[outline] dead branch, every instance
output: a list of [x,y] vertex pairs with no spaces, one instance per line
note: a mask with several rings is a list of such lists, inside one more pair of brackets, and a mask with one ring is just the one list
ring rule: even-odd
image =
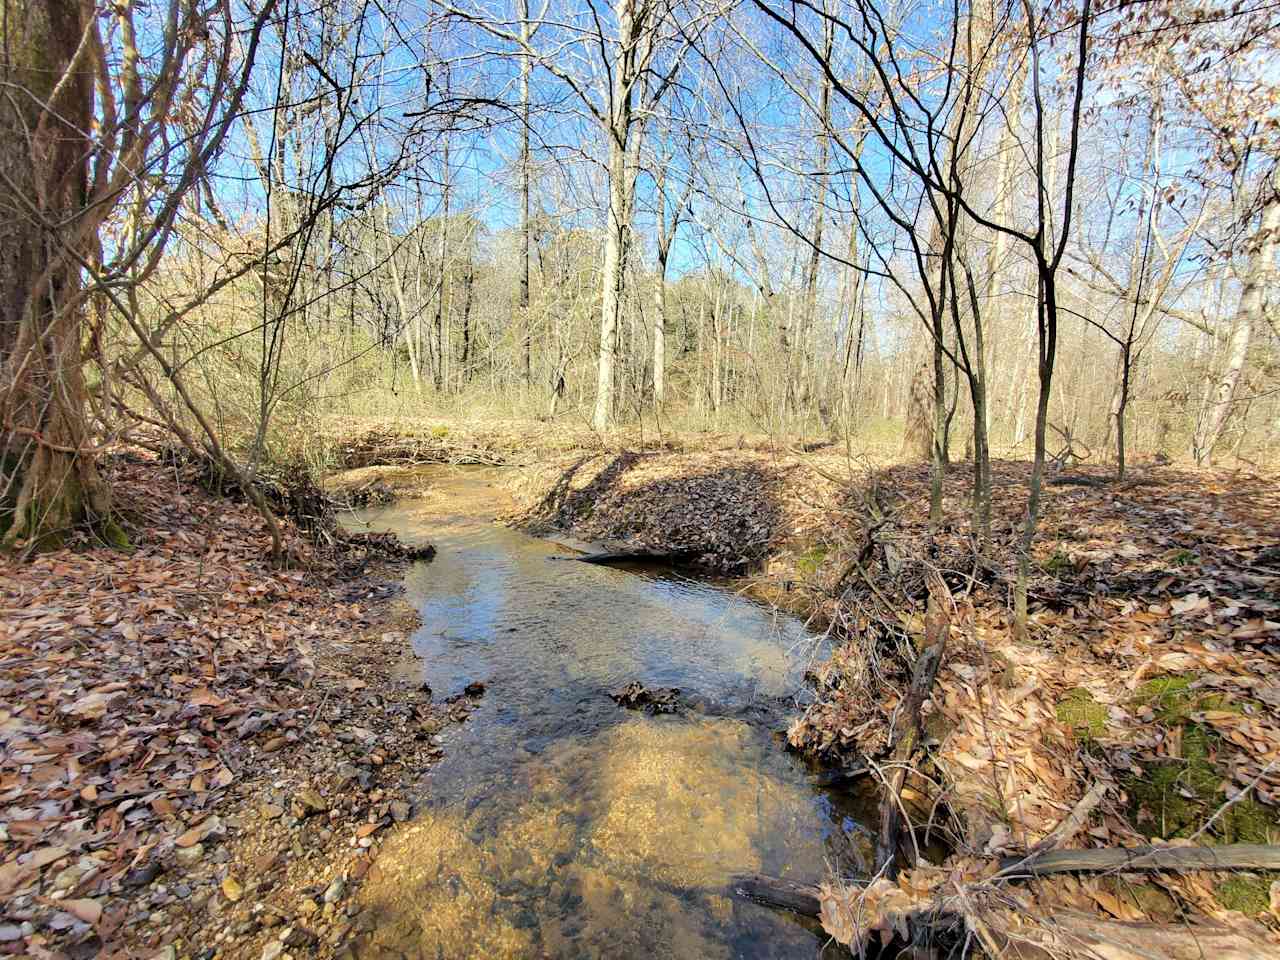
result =
[[1264,939],[1265,931],[1256,923],[1237,928],[1222,924],[1170,925],[1105,920],[1091,915],[1063,912],[1030,922],[1004,910],[991,924],[991,917],[984,916],[1001,948],[1001,955],[1022,960],[1144,960],[1258,960],[1280,957],[1280,948]]
[[1221,870],[1244,869],[1280,869],[1280,846],[1269,845],[1236,844],[1219,846],[1152,846],[1079,850],[1058,850],[1035,857],[1010,857],[1001,862],[1001,876],[1028,875],[1040,876],[1058,873],[1118,871],[1123,872]]
[[891,760],[892,770],[885,784],[885,792],[880,811],[880,827],[876,856],[877,874],[892,878],[896,873],[897,852],[902,831],[901,804],[900,797],[910,760],[923,734],[922,707],[933,686],[944,655],[951,624],[952,597],[945,583],[936,571],[931,571],[928,578],[929,597],[925,628],[926,647],[916,662],[909,690],[899,709],[895,720]]
[[575,556],[554,556],[547,559],[562,561],[573,561],[597,565],[609,565],[633,562],[678,564],[687,562],[695,556],[694,552],[688,551],[636,550],[634,551],[606,551]]

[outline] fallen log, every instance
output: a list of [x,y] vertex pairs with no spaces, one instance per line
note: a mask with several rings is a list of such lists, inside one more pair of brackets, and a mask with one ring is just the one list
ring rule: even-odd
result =
[[[1013,856],[1004,858],[994,880],[1014,880],[1067,872],[1132,872],[1163,871],[1180,872],[1249,869],[1280,869],[1280,846],[1269,845],[1236,844],[1219,846],[1110,848],[1086,850],[1057,850],[1032,858]],[[759,902],[816,917],[820,908],[820,891],[818,886],[757,874],[744,874],[733,877],[731,888],[740,895]]]
[[1280,948],[1268,941],[1260,925],[1252,923],[1238,927],[1212,922],[1200,924],[1163,924],[1107,920],[1085,914],[1061,912],[1028,923],[1026,918],[984,914],[983,918],[1000,956],[1025,960],[1199,960],[1275,960],[1280,957]]
[[697,555],[691,551],[654,551],[639,550],[637,551],[605,551],[574,556],[554,556],[548,559],[560,561],[573,561],[597,565],[609,565],[633,562],[642,563],[656,563],[677,564],[687,562]]
[[1095,477],[1084,475],[1065,474],[1048,478],[1046,482],[1050,485],[1061,486],[1073,485],[1095,487],[1103,487],[1112,482],[1112,478]]
[[732,877],[729,888],[733,894],[768,906],[789,910],[804,916],[816,918],[821,914],[821,892],[818,886],[759,874],[742,874]]
[[1112,848],[1077,850],[1058,850],[1031,857],[1007,857],[1002,860],[1000,876],[1009,877],[1022,875],[1041,876],[1060,873],[1117,871],[1124,872],[1168,871],[1177,872],[1247,869],[1280,869],[1280,846],[1245,844],[1216,846],[1146,846],[1131,848]]

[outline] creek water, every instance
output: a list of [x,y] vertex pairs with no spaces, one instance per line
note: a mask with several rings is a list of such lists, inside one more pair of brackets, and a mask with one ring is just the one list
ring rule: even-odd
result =
[[[359,524],[436,545],[434,561],[415,565],[404,578],[407,597],[420,610],[422,625],[412,640],[425,678],[439,700],[480,679],[488,687],[468,721],[446,733],[446,758],[422,779],[420,813],[388,837],[360,895],[376,923],[362,955],[400,958],[791,958],[836,955],[815,923],[726,895],[726,881],[734,872],[761,872],[801,880],[819,881],[830,864],[850,868],[867,845],[862,826],[871,801],[817,788],[804,764],[784,750],[781,732],[819,643],[798,622],[716,586],[661,571],[622,570],[552,559],[573,551],[493,523],[493,515],[507,504],[490,471],[430,467],[425,498],[360,512]],[[632,679],[650,686],[676,686],[700,705],[681,714],[652,716],[618,707],[607,694]]]

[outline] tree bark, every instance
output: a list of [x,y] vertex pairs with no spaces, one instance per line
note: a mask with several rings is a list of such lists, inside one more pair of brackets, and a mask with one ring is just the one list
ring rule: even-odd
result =
[[83,5],[65,0],[4,0],[0,13],[0,78],[8,91],[0,101],[0,172],[5,182],[0,202],[0,545],[9,548],[56,545],[67,531],[86,522],[114,538],[122,535],[110,522],[110,491],[96,467],[86,412],[87,399],[83,369],[85,296],[81,279],[81,261],[91,261],[94,252],[82,237],[93,119],[92,62],[76,54],[86,30]]
[[1194,438],[1193,454],[1197,464],[1203,465],[1211,461],[1213,451],[1221,438],[1235,405],[1236,394],[1246,366],[1255,322],[1263,318],[1269,289],[1275,282],[1277,252],[1280,248],[1280,162],[1276,162],[1263,188],[1270,193],[1264,203],[1260,225],[1242,282],[1242,290],[1228,343],[1225,369],[1214,387],[1210,409],[1205,422]]
[[596,401],[593,416],[593,427],[603,432],[612,422],[615,403],[615,373],[621,305],[624,284],[625,250],[628,238],[632,208],[630,193],[632,182],[627,168],[628,150],[634,116],[633,95],[639,53],[635,39],[644,26],[636,24],[634,0],[617,0],[616,9],[622,46],[613,68],[613,78],[605,131],[608,144],[609,199],[607,212],[602,283],[600,337]]
[[530,253],[531,249],[530,186],[530,162],[531,158],[530,135],[530,84],[531,62],[527,50],[531,41],[528,0],[519,0],[520,32],[523,47],[520,68],[521,123],[520,178],[520,234],[519,299],[520,321],[523,325],[523,375],[526,388],[532,382],[532,333],[530,311]]

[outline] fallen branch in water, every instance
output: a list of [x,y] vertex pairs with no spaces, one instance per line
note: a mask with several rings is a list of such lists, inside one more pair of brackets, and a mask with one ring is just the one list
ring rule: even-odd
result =
[[812,781],[816,786],[825,787],[839,786],[862,779],[871,773],[870,765],[859,763],[845,768],[822,771],[813,776]]
[[818,886],[759,874],[741,874],[731,878],[730,889],[734,895],[769,906],[788,910],[803,916],[818,918],[821,911],[821,890]]
[[600,565],[618,564],[632,562],[677,564],[687,562],[696,555],[690,551],[651,551],[639,550],[635,551],[598,552],[574,556],[555,556],[548,559],[560,561],[572,561]]

